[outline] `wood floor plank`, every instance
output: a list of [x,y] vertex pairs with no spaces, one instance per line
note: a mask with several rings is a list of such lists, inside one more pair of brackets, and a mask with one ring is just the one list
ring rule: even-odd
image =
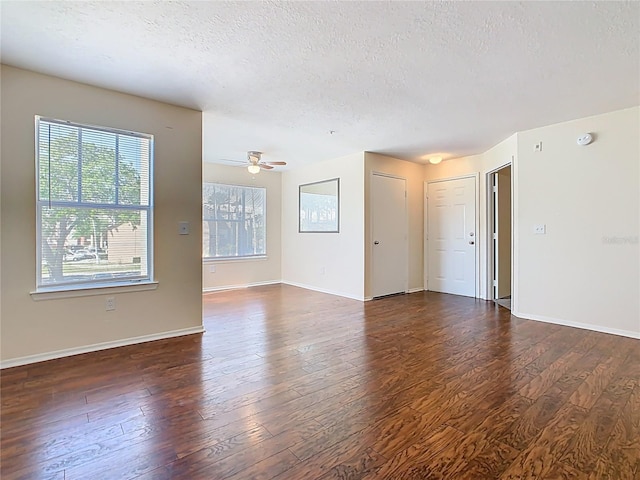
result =
[[635,387],[632,393],[617,419],[605,447],[597,460],[594,468],[590,475],[589,479],[594,480],[602,478],[615,478],[623,480],[630,479],[637,479],[640,472],[640,387]]
[[618,368],[622,364],[623,359],[616,356],[606,358],[606,361],[598,365],[590,374],[572,395],[569,400],[572,404],[585,409],[590,409],[597,400],[600,394],[604,391],[615,374]]
[[460,480],[487,480],[498,479],[500,476],[516,458],[519,452],[509,446],[497,441],[491,440],[466,466],[464,470],[458,473],[456,478]]
[[589,412],[585,420],[579,427],[560,460],[567,466],[572,466],[583,472],[590,473],[594,468],[596,462],[604,448],[618,419],[623,408],[629,400],[632,394],[632,390],[628,388],[627,378],[618,377],[598,399]]
[[519,393],[523,396],[531,399],[536,400],[547,392],[551,386],[557,382],[573,365],[582,355],[573,351],[569,351],[564,355],[550,365],[521,389]]
[[499,439],[503,443],[509,445],[517,450],[521,450],[531,443],[548,423],[564,405],[557,397],[542,396],[530,405],[510,426]]
[[346,479],[422,480],[561,479],[615,480],[640,478],[640,340],[519,319],[490,302],[424,291],[364,303],[280,284],[202,295],[206,333],[139,344],[7,369],[0,374],[0,476],[3,480],[70,479],[238,480],[275,478],[279,480]]
[[584,411],[568,403],[560,409],[542,430],[536,439],[520,452],[518,456],[506,471],[499,477],[504,480],[530,480],[546,478],[567,448],[573,436],[587,415]]
[[429,434],[419,443],[411,445],[398,453],[381,465],[379,469],[369,472],[364,478],[368,480],[380,480],[392,478],[406,478],[411,479],[438,478],[432,469],[438,462],[434,459],[443,458],[443,452],[448,449],[454,444],[458,444],[464,438],[464,434],[444,424]]

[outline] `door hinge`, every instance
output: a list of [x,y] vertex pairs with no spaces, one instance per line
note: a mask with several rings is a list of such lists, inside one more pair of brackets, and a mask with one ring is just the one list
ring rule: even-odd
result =
[[492,239],[496,240],[497,238],[497,234],[495,233],[492,234]]
[[497,280],[494,279],[493,281],[493,285],[492,285],[493,287],[497,287]]
[[497,193],[498,189],[497,191],[497,186],[494,185],[492,188],[492,191],[495,193]]

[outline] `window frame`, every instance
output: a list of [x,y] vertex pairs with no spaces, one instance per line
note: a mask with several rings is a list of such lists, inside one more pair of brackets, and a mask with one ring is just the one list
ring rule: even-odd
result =
[[[227,183],[212,181],[202,181],[203,187],[202,189],[203,193],[202,203],[204,208],[204,193],[205,185],[218,185],[233,188],[241,188],[262,190],[264,193],[264,200],[263,204],[264,216],[264,253],[253,254],[249,255],[215,256],[202,256],[202,261],[205,263],[222,262],[234,262],[258,260],[267,258],[268,253],[267,222],[267,187],[259,185],[247,185],[232,183]],[[203,207],[202,212],[202,223],[206,221]],[[202,240],[204,246],[204,224],[203,227],[203,235]]]
[[[34,297],[51,298],[46,294],[60,292],[86,291],[92,292],[106,288],[112,291],[133,286],[138,290],[156,289],[158,283],[154,279],[154,254],[153,250],[154,238],[154,166],[155,154],[154,150],[155,142],[154,135],[122,129],[80,123],[43,116],[35,115],[35,159],[36,247],[36,289],[30,294]],[[40,132],[41,122],[125,136],[145,139],[149,141],[148,181],[148,200],[147,205],[134,205],[113,203],[105,203],[42,199],[40,193]],[[58,207],[126,210],[146,212],[147,225],[146,238],[147,274],[143,275],[112,279],[93,279],[89,281],[73,281],[50,284],[43,283],[42,220],[42,208],[46,205]],[[81,292],[69,296],[82,296]]]

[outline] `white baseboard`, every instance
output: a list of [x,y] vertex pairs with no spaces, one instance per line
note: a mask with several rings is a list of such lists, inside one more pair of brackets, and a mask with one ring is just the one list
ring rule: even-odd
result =
[[268,281],[258,282],[244,284],[234,285],[221,286],[217,287],[211,287],[203,288],[203,293],[205,294],[219,291],[240,289],[258,286],[277,284],[282,283],[281,280],[272,280]]
[[365,301],[365,298],[361,296],[357,296],[353,295],[326,289],[319,288],[314,286],[293,282],[283,280],[281,283],[305,289],[333,295],[360,301]]
[[175,337],[206,332],[202,325],[196,327],[192,327],[152,334],[113,341],[100,343],[39,354],[32,355],[5,360],[0,363],[0,369],[30,364],[59,358],[108,349]]
[[513,315],[519,318],[566,326],[615,335],[628,337],[636,339],[640,339],[640,332],[629,331],[611,328],[604,326],[583,323],[570,321],[532,314],[512,311],[512,315]]
[[[409,294],[426,291],[424,290],[426,289],[419,287],[417,288],[412,288],[408,290],[405,292],[403,293]],[[373,300],[373,298],[372,296],[368,296],[364,298],[364,302]]]

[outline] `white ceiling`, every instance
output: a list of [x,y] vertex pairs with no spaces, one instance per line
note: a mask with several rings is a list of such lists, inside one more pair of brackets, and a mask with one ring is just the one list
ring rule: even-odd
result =
[[265,151],[264,160],[285,160],[294,166],[365,150],[417,161],[427,154],[442,153],[447,158],[482,152],[517,131],[640,104],[640,2],[359,2],[337,1],[315,2],[23,2],[1,1],[1,51],[3,63],[204,111],[205,160],[244,159],[248,150]]

